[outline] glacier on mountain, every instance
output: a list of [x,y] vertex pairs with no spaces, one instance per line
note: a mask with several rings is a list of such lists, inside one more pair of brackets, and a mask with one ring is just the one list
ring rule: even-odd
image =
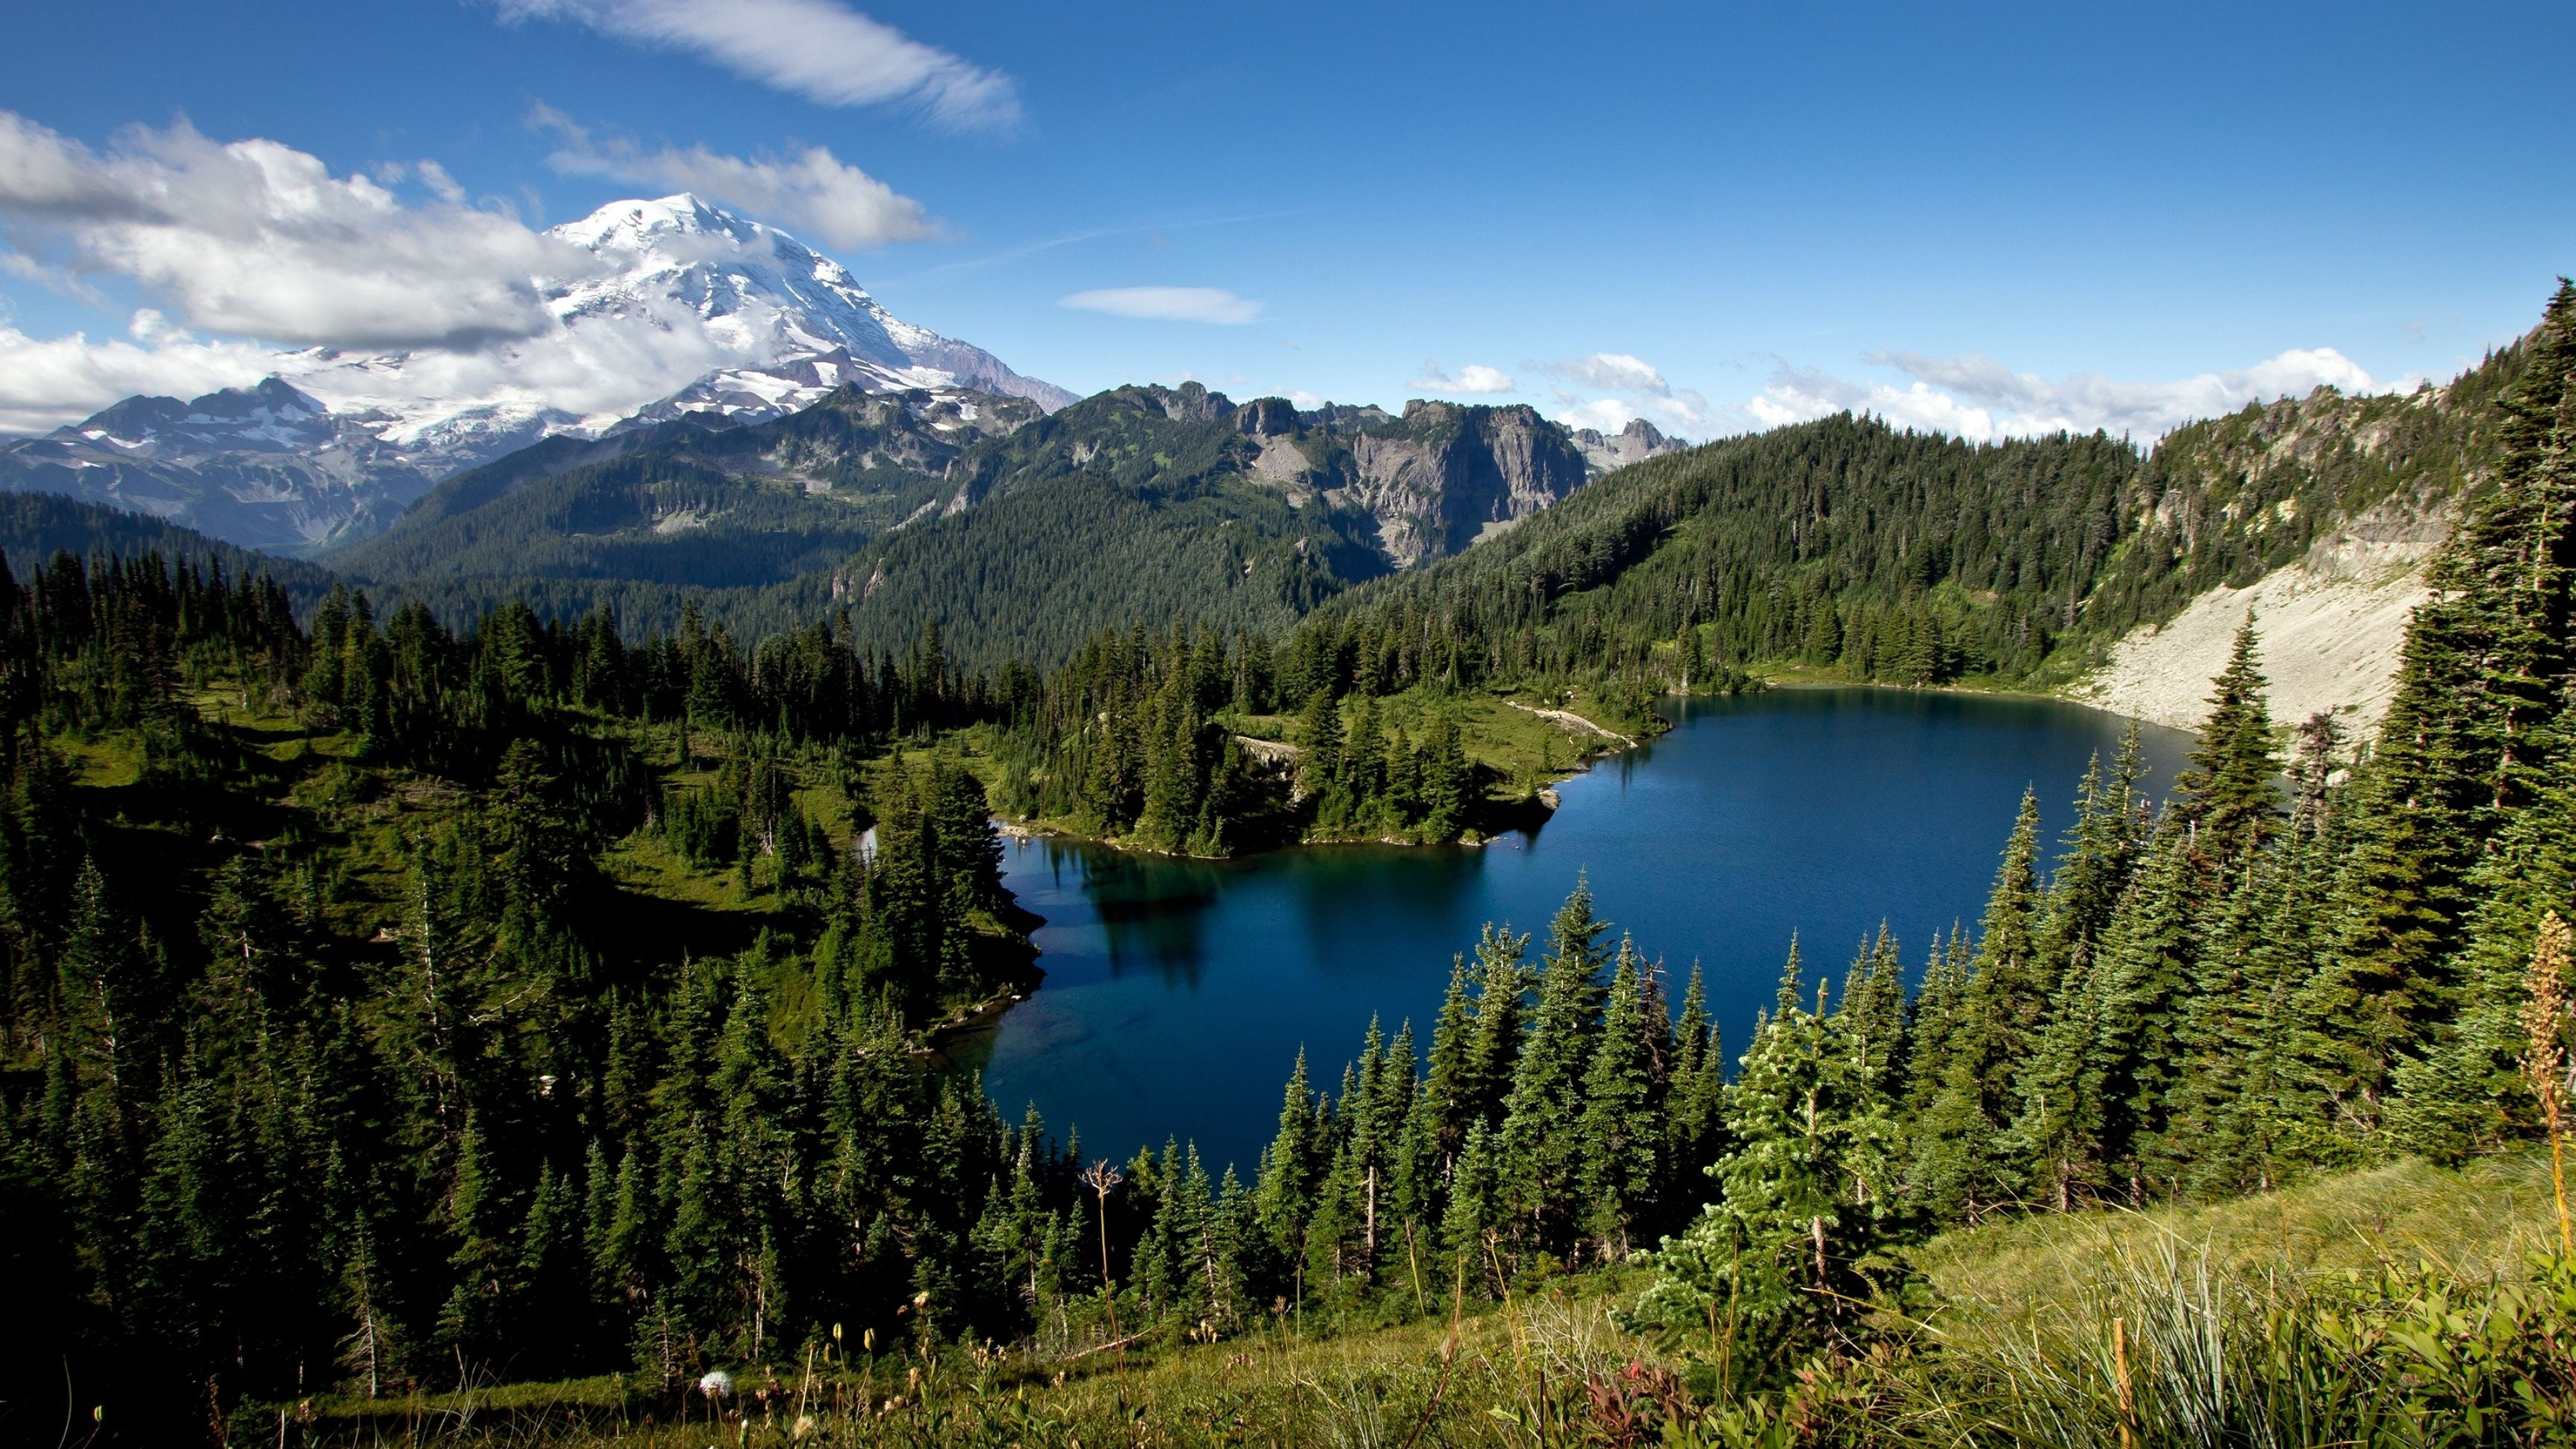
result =
[[[594,270],[538,283],[552,328],[471,353],[411,353],[353,358],[319,349],[281,359],[280,374],[340,412],[382,416],[386,441],[423,452],[502,451],[556,431],[598,432],[649,407],[665,415],[687,408],[680,395],[695,392],[738,421],[755,421],[802,407],[845,381],[873,390],[980,391],[1028,398],[1051,410],[1075,399],[1065,389],[1018,374],[987,351],[895,318],[841,266],[780,230],[681,194],[654,200],[619,200],[547,233],[596,259]],[[839,378],[828,385],[802,381],[818,373]]]

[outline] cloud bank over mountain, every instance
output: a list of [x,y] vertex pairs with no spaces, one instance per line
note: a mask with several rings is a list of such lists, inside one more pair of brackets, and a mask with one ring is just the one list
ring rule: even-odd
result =
[[[422,438],[459,427],[516,437],[535,427],[598,426],[719,372],[838,352],[876,386],[967,386],[1028,395],[1054,407],[1071,395],[1013,372],[989,354],[889,316],[840,265],[780,230],[704,204],[686,190],[657,202],[618,202],[581,221],[540,231],[503,205],[474,206],[444,169],[427,160],[335,176],[319,158],[264,138],[218,144],[181,120],[166,129],[128,128],[102,151],[0,110],[0,212],[11,270],[103,306],[110,288],[148,297],[120,339],[81,331],[46,339],[0,324],[0,432],[39,433],[136,394],[190,397],[280,374],[339,410],[384,413],[393,438]],[[698,148],[647,151],[541,110],[536,119],[562,137],[560,168],[705,189],[754,211],[793,218],[842,247],[933,236],[926,210],[818,147],[785,159],[742,160]]]
[[826,245],[846,251],[871,249],[892,243],[935,240],[943,234],[922,205],[817,145],[782,157],[744,158],[717,153],[704,146],[645,148],[630,137],[596,134],[557,109],[540,104],[531,112],[531,125],[554,133],[561,143],[547,159],[551,168],[564,175],[605,177],[662,192],[688,192],[737,207],[774,224],[821,239]]
[[[591,260],[503,211],[468,207],[442,169],[386,168],[377,175],[333,176],[319,158],[267,139],[213,142],[182,120],[165,129],[128,128],[102,153],[14,113],[0,111],[0,209],[25,265],[76,286],[101,275],[127,279],[166,299],[188,326],[287,343],[375,347],[462,347],[535,334],[548,320],[533,277],[577,275]],[[425,177],[429,199],[407,204],[392,188],[407,172]]]

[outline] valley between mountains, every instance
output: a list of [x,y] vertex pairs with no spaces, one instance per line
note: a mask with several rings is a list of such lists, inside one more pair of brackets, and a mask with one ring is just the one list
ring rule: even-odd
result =
[[[526,356],[587,359],[593,381],[557,396],[447,389],[430,359],[306,353],[257,387],[182,400],[138,397],[0,453],[0,487],[126,508],[240,547],[311,559],[388,602],[415,598],[451,620],[521,596],[555,619],[608,609],[629,634],[676,629],[688,609],[744,638],[842,615],[863,649],[904,649],[932,624],[957,662],[1059,664],[1098,629],[1145,618],[1272,634],[1314,615],[1393,626],[1400,613],[1447,614],[1510,578],[1525,642],[1501,643],[1487,602],[1474,605],[1488,656],[1591,626],[1629,635],[1635,683],[1673,673],[1650,658],[1691,627],[1714,629],[1706,656],[1908,684],[1967,682],[2056,691],[2164,724],[2187,725],[2238,621],[2253,607],[2289,713],[2377,717],[2426,559],[2493,458],[2490,404],[2518,365],[2511,351],[2447,385],[2402,396],[2288,398],[2182,428],[2148,448],[2062,436],[1978,447],[1831,421],[1684,451],[1641,420],[1614,436],[1565,428],[1524,407],[1301,408],[1276,397],[1239,404],[1199,386],[1131,387],[1080,400],[975,348],[890,316],[835,263],[781,232],[684,196],[611,204],[554,232],[594,265],[544,286],[554,330],[519,345]],[[627,346],[639,327],[663,340],[649,357]],[[32,534],[10,540],[22,561],[49,546]]]
[[[335,359],[194,401],[139,397],[1,455],[0,1236],[29,1314],[0,1328],[151,1431],[355,1444],[517,1394],[541,1442],[564,1413],[612,1437],[799,1381],[858,1398],[758,1428],[764,1442],[1087,1442],[1132,1423],[1126,1365],[1280,1365],[1328,1337],[1436,1421],[1472,1316],[1624,1347],[1527,1400],[1641,1443],[1649,1411],[1698,1443],[1789,1445],[1791,1424],[1923,1422],[1958,1393],[2001,1406],[2076,1381],[2098,1442],[2121,1442],[2098,1354],[2189,1275],[2132,1257],[2066,1342],[1979,1359],[1974,1326],[2047,1306],[2023,1285],[2076,1240],[1999,1223],[2116,1205],[2239,1234],[2245,1196],[2342,1238],[2371,1182],[2423,1195],[2404,1232],[2492,1186],[2469,1247],[2495,1263],[2541,1239],[2523,1000],[2558,1030],[2570,857],[2568,447],[2576,421],[2576,288],[2561,286],[2540,327],[2438,387],[2273,399],[2139,443],[2094,432],[1972,443],[1849,413],[1700,444],[1431,399],[1387,409],[1134,384],[1075,399],[881,309],[793,239],[676,198],[608,207],[578,232],[632,284],[565,283],[549,348],[590,348],[636,309],[724,364],[612,401],[428,394],[414,358]],[[2309,1345],[2247,1371],[2374,1387],[2335,1414],[2409,1424],[2427,1393],[2537,1419],[2563,1358],[2472,1381],[2439,1275],[2390,1273],[2368,1291],[2230,1288],[2224,1343]],[[2568,1265],[2484,1284],[2511,1353],[2559,1339]],[[1299,1381],[1252,1392],[1164,1377],[1207,1422],[1305,1424]],[[1706,949],[1685,972],[1601,909],[1614,890],[1661,897]],[[1810,964],[1800,924],[1866,897],[1886,912],[1836,983]],[[1667,812],[1623,845],[1552,813],[1633,785]],[[1663,765],[1550,785],[1683,720]],[[1964,693],[2067,695],[2196,732],[2155,737],[2088,711]],[[1337,1079],[1319,1070],[1300,1020],[1361,1044]],[[1962,1327],[1955,1356],[1909,1336],[1928,1313]],[[1458,1442],[1501,1442],[1496,1413],[1453,1413]],[[1153,1144],[1177,1097],[1220,1109]],[[1155,1079],[1165,1111],[1108,1111]],[[1447,1308],[1437,1353],[1401,1336]]]

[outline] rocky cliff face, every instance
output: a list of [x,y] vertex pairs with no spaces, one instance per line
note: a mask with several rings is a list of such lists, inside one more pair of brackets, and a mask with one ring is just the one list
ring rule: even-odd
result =
[[1591,475],[1567,431],[1526,406],[1474,407],[1418,400],[1408,404],[1401,420],[1359,429],[1347,440],[1352,464],[1348,477],[1324,492],[1329,501],[1362,506],[1377,520],[1381,546],[1400,568],[1454,554],[1574,492]]
[[1583,487],[1594,473],[1572,433],[1526,406],[1486,407],[1416,400],[1399,417],[1375,406],[1328,405],[1302,411],[1285,398],[1259,398],[1239,405],[1195,382],[1175,388],[1141,386],[1116,389],[1060,410],[1024,433],[961,460],[950,474],[951,491],[937,511],[944,517],[1077,470],[1103,476],[1131,487],[1171,496],[1233,480],[1276,491],[1291,505],[1363,512],[1386,564],[1400,569],[1459,552]]
[[1606,472],[1657,456],[1683,450],[1688,444],[1667,437],[1643,418],[1632,418],[1621,432],[1606,435],[1594,429],[1576,429],[1570,436],[1595,473]]

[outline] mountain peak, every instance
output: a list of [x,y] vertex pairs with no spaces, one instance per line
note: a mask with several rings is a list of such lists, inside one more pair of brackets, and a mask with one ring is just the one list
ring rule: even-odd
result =
[[709,203],[689,192],[650,199],[632,198],[605,203],[584,218],[551,228],[551,235],[586,250],[624,249],[647,244],[647,239],[673,235],[725,235],[740,241],[765,232],[780,236],[784,234]]
[[0,453],[0,489],[35,485],[179,516],[235,542],[296,548],[375,528],[438,480],[561,432],[596,438],[630,420],[713,414],[733,423],[757,422],[804,408],[837,388],[939,394],[972,406],[965,393],[1024,398],[1049,411],[1075,401],[1063,388],[1018,374],[989,352],[892,316],[837,262],[786,233],[684,191],[660,198],[616,200],[548,233],[567,253],[561,275],[534,280],[547,320],[532,335],[467,353],[431,349],[361,356],[323,347],[276,357],[279,375],[194,399],[132,397],[75,426]]

